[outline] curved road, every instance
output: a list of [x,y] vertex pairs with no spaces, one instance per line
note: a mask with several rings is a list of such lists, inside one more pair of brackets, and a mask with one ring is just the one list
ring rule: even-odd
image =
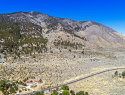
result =
[[[80,81],[88,78],[102,73],[111,71],[121,69],[125,69],[125,68],[116,68],[114,69],[110,69],[106,70],[93,74],[87,76],[76,80],[71,82],[65,84],[67,85]],[[27,95],[34,94],[35,91],[30,93],[24,94],[16,94],[19,95]],[[61,87],[63,85],[58,85],[60,86],[56,86],[51,88],[50,89],[58,88],[56,87]],[[40,91],[45,91],[49,90],[49,88],[45,89]]]

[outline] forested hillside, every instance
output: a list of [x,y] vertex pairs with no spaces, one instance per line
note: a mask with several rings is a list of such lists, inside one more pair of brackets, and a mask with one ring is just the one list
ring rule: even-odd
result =
[[42,53],[43,49],[46,50],[46,47],[47,39],[44,39],[42,36],[42,28],[39,26],[32,23],[24,22],[1,22],[0,25],[0,53],[3,53],[5,58],[7,57],[7,54],[11,54],[13,55],[14,53],[15,57],[20,57],[20,54],[32,54],[32,52],[35,52]]

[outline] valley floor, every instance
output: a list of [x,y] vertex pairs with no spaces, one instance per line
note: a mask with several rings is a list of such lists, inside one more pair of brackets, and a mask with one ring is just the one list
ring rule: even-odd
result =
[[[24,78],[24,76],[26,77],[32,75],[36,77],[37,78],[41,78],[41,79],[46,81],[44,86],[40,88],[42,89],[53,86],[63,84],[64,82],[66,83],[85,76],[101,71],[107,69],[121,67],[125,67],[125,58],[124,60],[125,54],[124,49],[114,50],[110,49],[108,50],[95,50],[97,51],[91,50],[88,54],[86,50],[85,53],[87,54],[81,54],[81,52],[74,52],[76,51],[69,52],[65,50],[62,50],[62,52],[60,52],[57,50],[52,50],[55,52],[51,53],[47,53],[39,55],[36,55],[36,58],[30,58],[26,57],[21,59],[17,62],[9,64],[2,64],[1,66],[0,75],[1,79],[4,78],[11,80],[20,80]],[[117,80],[114,78],[112,78],[112,74],[113,75],[115,71],[110,71],[112,72],[108,72],[95,76],[92,77],[82,81],[80,81],[71,85],[68,86],[72,87],[70,88],[76,91],[82,90],[86,91],[90,93],[89,95],[118,95],[114,93],[118,93],[122,91],[122,87],[124,86],[124,82],[125,82],[123,79],[119,79]],[[25,62],[21,61],[24,60],[25,60]],[[116,87],[118,86],[119,88]],[[124,93],[125,93],[125,92],[121,92]]]

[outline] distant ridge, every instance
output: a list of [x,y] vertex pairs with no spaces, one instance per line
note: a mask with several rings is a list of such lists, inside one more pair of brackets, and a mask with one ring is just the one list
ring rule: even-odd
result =
[[[17,12],[5,14],[0,14],[0,22],[6,22],[10,21],[15,22],[30,22],[37,25],[41,26],[44,30],[44,36],[50,35],[48,36],[50,37],[54,33],[58,33],[62,31],[64,32],[62,33],[69,33],[71,35],[75,35],[75,37],[82,39],[82,38],[86,38],[87,41],[90,45],[102,47],[108,46],[113,47],[120,47],[124,46],[124,43],[125,37],[116,31],[112,29],[97,22],[89,21],[91,20],[83,21],[78,21],[69,19],[53,17],[43,13],[31,11],[32,12]],[[52,39],[48,38],[48,39],[53,40],[55,39]],[[84,43],[84,40],[83,41]]]

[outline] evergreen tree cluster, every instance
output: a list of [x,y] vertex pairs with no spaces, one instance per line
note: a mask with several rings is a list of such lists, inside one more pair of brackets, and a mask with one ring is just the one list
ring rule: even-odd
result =
[[64,48],[71,47],[75,49],[79,48],[83,48],[81,47],[85,46],[79,43],[72,43],[69,41],[65,41],[57,40],[59,41],[55,41],[54,44],[56,46],[64,46]]
[[1,80],[0,83],[0,90],[4,95],[8,95],[14,93],[18,90],[18,87],[16,83],[9,83],[9,82],[5,80]]
[[[43,49],[47,50],[46,45],[48,40],[43,38],[41,34],[42,32],[42,28],[39,26],[32,23],[26,22],[0,22],[0,53],[1,53],[5,54],[5,58],[7,57],[6,53],[12,54],[16,54],[17,57],[20,57],[20,54],[29,54],[34,51],[41,53],[42,53],[42,49]],[[30,47],[24,47],[22,46],[26,44]],[[19,50],[19,47],[23,47],[23,48],[22,50]],[[33,48],[31,49],[29,51],[29,48]],[[35,46],[32,45],[36,44],[35,45]]]

